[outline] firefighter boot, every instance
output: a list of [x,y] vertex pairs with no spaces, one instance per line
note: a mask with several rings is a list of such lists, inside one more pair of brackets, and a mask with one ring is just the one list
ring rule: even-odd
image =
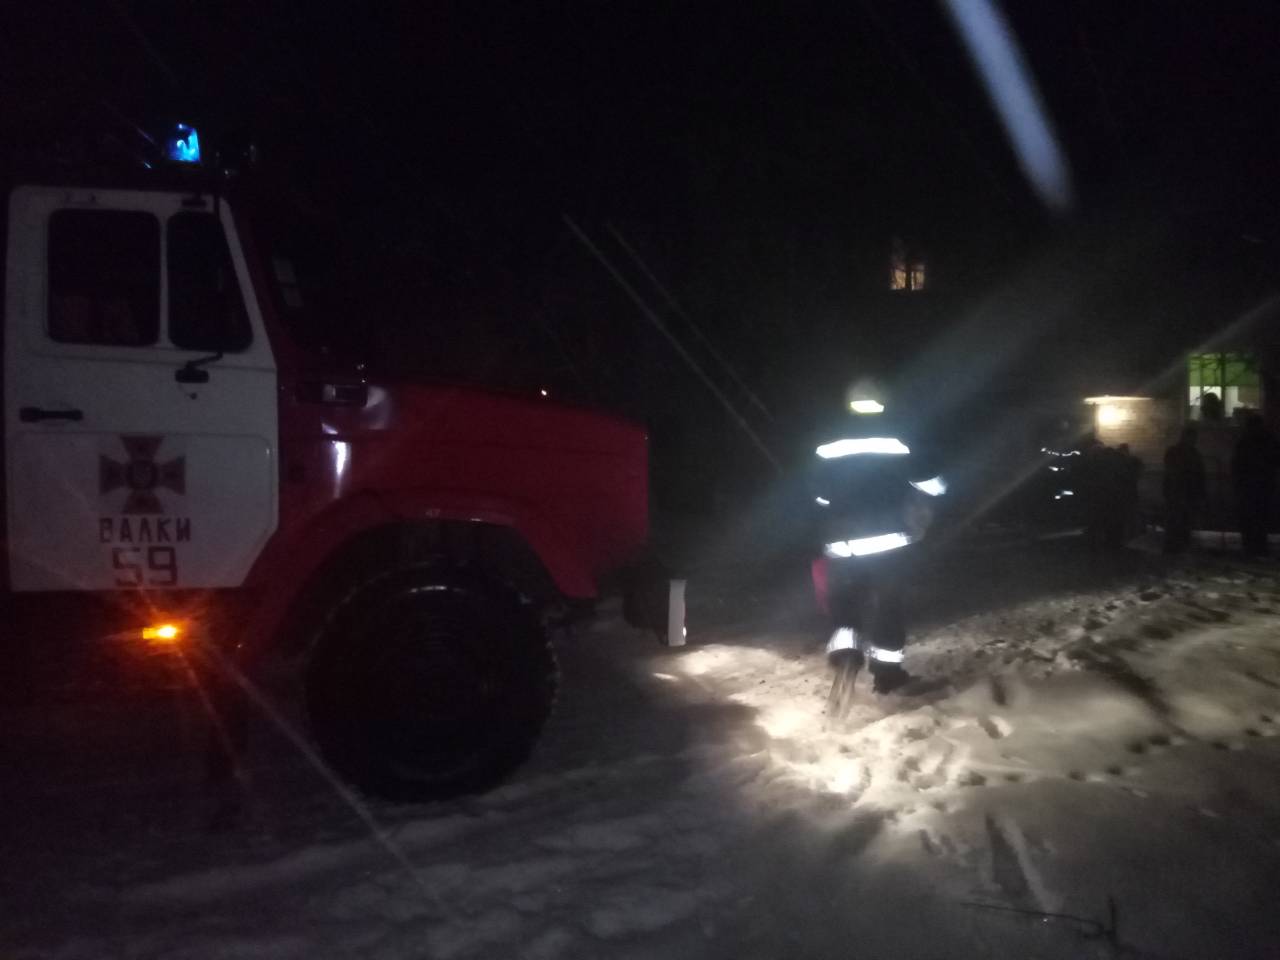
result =
[[865,664],[865,657],[861,649],[857,632],[851,628],[841,627],[834,631],[825,648],[829,665],[838,672],[858,672]]
[[858,646],[855,632],[848,628],[841,628],[835,632],[827,646],[827,659],[833,671],[832,687],[829,694],[826,713],[830,721],[840,723],[847,715],[851,706],[857,677],[865,663],[865,656]]
[[870,668],[870,672],[873,679],[873,691],[878,694],[887,694],[897,691],[911,680],[911,675],[897,662],[885,662],[873,658]]

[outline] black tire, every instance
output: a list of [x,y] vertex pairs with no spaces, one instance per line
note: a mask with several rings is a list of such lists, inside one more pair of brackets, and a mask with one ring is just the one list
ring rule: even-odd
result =
[[312,728],[325,759],[340,775],[370,794],[397,801],[436,800],[492,788],[528,757],[553,706],[558,678],[555,660],[544,632],[514,595],[480,578],[434,566],[400,569],[368,580],[340,601],[320,631],[306,669],[306,697]]

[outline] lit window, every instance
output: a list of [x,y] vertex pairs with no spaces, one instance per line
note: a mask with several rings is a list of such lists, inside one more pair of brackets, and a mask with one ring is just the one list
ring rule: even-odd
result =
[[1229,416],[1239,409],[1258,409],[1261,405],[1261,385],[1256,356],[1239,353],[1192,354],[1188,360],[1188,396],[1190,417],[1214,419],[1219,416]]
[[891,252],[890,290],[919,291],[924,289],[926,278],[926,270],[924,261],[918,255],[910,253],[904,243],[899,239],[895,238],[892,245]]

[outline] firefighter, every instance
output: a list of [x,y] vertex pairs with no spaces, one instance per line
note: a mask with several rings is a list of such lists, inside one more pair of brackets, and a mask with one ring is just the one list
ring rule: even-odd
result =
[[823,554],[812,563],[815,589],[833,628],[826,649],[837,676],[832,689],[832,713],[843,714],[857,673],[869,661],[874,691],[885,694],[901,688],[910,678],[903,666],[906,629],[902,593],[902,579],[933,519],[933,500],[946,491],[944,481],[922,463],[922,459],[894,429],[878,390],[856,390],[849,402],[851,416],[815,451],[814,492]]

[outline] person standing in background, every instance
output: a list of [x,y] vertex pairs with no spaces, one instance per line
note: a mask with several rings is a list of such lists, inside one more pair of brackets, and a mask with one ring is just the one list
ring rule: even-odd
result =
[[1186,426],[1178,442],[1167,449],[1164,458],[1163,494],[1165,505],[1165,530],[1164,553],[1180,553],[1190,545],[1192,525],[1195,514],[1205,500],[1206,488],[1204,462],[1197,448],[1198,436],[1195,427]]
[[1267,429],[1261,416],[1255,413],[1246,418],[1243,432],[1236,445],[1232,460],[1232,476],[1235,488],[1239,527],[1241,532],[1244,553],[1251,557],[1263,557],[1269,554],[1268,536],[1271,503],[1274,496],[1276,471],[1280,464],[1280,446]]
[[1143,527],[1140,509],[1140,482],[1144,467],[1143,461],[1132,453],[1127,443],[1122,443],[1116,448],[1120,457],[1122,502],[1120,506],[1123,514],[1121,537],[1126,542],[1143,531]]

